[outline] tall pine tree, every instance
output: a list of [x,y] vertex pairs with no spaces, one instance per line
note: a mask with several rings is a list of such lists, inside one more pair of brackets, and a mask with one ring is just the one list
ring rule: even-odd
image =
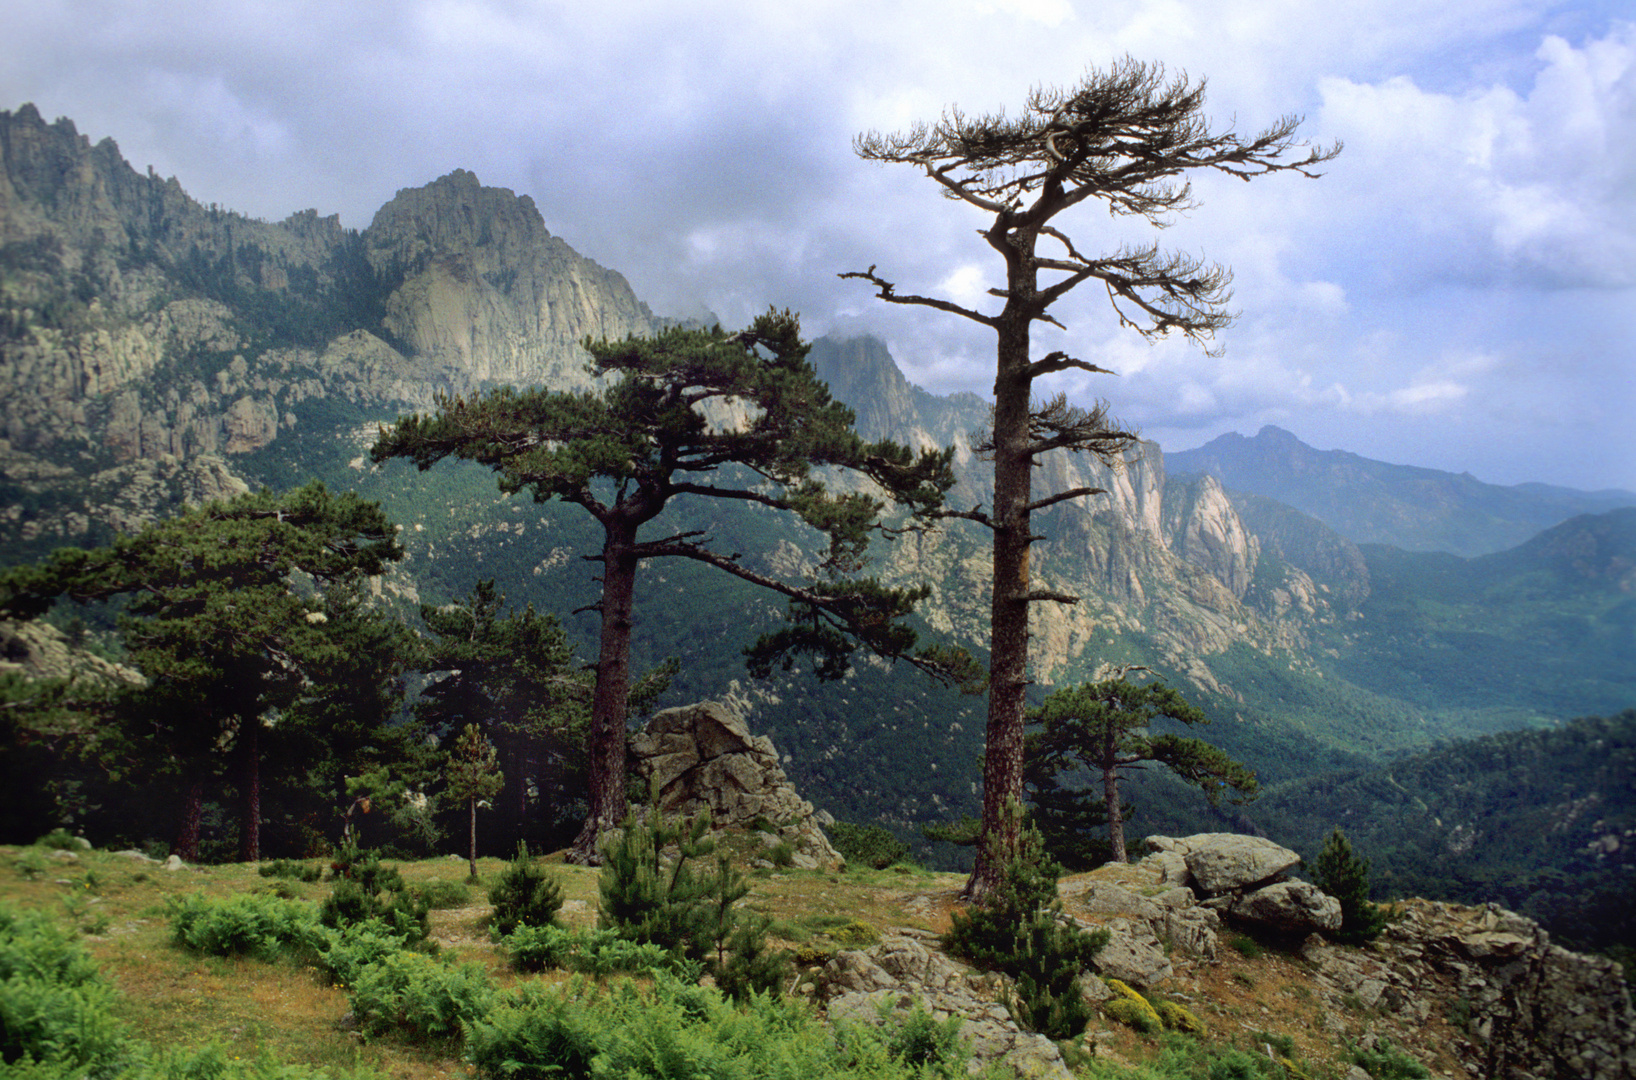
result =
[[[939,649],[915,650],[915,633],[901,622],[926,589],[887,589],[871,579],[856,579],[884,507],[882,499],[860,492],[834,494],[813,473],[824,466],[855,471],[875,482],[885,496],[921,515],[937,509],[952,480],[949,451],[915,453],[893,442],[867,443],[853,431],[853,413],[832,398],[812,370],[795,315],[769,311],[740,333],[674,329],[649,339],[588,343],[601,389],[587,392],[502,389],[475,397],[444,400],[434,414],[402,416],[372,447],[374,461],[405,457],[424,470],[447,457],[475,460],[497,471],[501,490],[579,506],[602,528],[601,568],[600,637],[590,723],[589,814],[572,850],[574,859],[598,861],[597,837],[626,817],[625,767],[633,611],[639,566],[646,560],[675,557],[699,561],[789,598],[797,616],[787,628],[758,642],[752,660],[763,671],[804,651],[816,656],[820,674],[839,676],[856,641],[885,656],[902,657],[934,671],[968,674]],[[827,544],[816,580],[792,581],[750,568],[734,553],[718,549],[704,530],[666,534],[656,520],[674,501],[701,498],[788,512],[824,534]]]

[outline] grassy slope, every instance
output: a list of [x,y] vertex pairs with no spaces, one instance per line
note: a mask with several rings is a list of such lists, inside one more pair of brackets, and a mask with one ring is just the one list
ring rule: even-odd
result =
[[[166,900],[193,892],[216,896],[275,889],[315,901],[328,894],[328,884],[263,878],[247,863],[171,871],[109,852],[79,852],[73,859],[44,852],[48,868],[30,875],[18,866],[40,850],[0,846],[0,903],[45,910],[82,930],[93,957],[121,994],[118,1013],[141,1037],[163,1048],[189,1049],[216,1043],[232,1057],[269,1053],[282,1061],[413,1079],[466,1075],[455,1043],[408,1044],[391,1038],[367,1041],[349,1028],[347,995],[295,961],[266,963],[191,955],[171,945]],[[1137,1033],[1105,1018],[1091,1023],[1097,1076],[1154,1076],[1123,1069],[1211,1046],[1253,1049],[1263,1033],[1289,1036],[1314,1077],[1339,1077],[1345,1073],[1341,1032],[1355,1040],[1367,1024],[1383,1020],[1363,1009],[1328,1016],[1304,963],[1290,953],[1225,936],[1219,962],[1209,965],[1172,957],[1178,971],[1166,992],[1204,1019],[1209,1031],[1199,1043]],[[879,931],[901,930],[924,937],[945,929],[963,879],[899,866],[885,871],[756,871],[747,905],[771,916],[782,943],[833,953],[841,928],[860,921]],[[500,987],[517,982],[486,935],[487,904],[478,888],[469,906],[433,912],[433,936],[463,961],[478,961]],[[554,867],[567,899],[562,917],[573,926],[591,925],[595,918],[597,871],[561,865]],[[465,861],[451,857],[400,865],[411,884],[465,879]],[[1451,1075],[1456,1063],[1433,1050],[1429,1064]],[[481,876],[491,881],[503,866],[498,860],[480,860]],[[1434,1047],[1445,1032],[1429,1030],[1422,1034]],[[1235,939],[1251,956],[1227,946]],[[559,979],[559,973],[520,978]]]

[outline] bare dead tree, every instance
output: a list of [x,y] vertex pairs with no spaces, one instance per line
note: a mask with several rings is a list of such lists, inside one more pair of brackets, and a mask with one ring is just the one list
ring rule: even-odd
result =
[[1029,604],[1040,601],[1073,602],[1076,598],[1032,587],[1029,562],[1032,512],[1101,490],[1083,487],[1034,498],[1032,468],[1051,450],[1087,452],[1112,465],[1137,439],[1108,418],[1106,404],[1080,410],[1059,395],[1040,405],[1033,397],[1034,379],[1067,370],[1112,373],[1060,350],[1031,359],[1031,330],[1036,321],[1066,329],[1048,309],[1087,280],[1101,282],[1120,324],[1152,341],[1179,332],[1208,350],[1215,334],[1232,322],[1229,269],[1158,245],[1124,246],[1107,255],[1087,255],[1052,221],[1082,203],[1098,200],[1112,215],[1139,217],[1158,229],[1195,205],[1186,175],[1203,168],[1249,180],[1285,170],[1316,178],[1315,167],[1339,154],[1340,146],[1318,147],[1296,142],[1300,118],[1288,115],[1253,137],[1212,129],[1203,114],[1206,84],[1127,57],[1106,71],[1092,69],[1071,89],[1036,88],[1015,120],[1001,113],[971,117],[951,107],[935,125],[917,124],[904,134],[865,133],[855,140],[855,151],[866,160],[914,165],[940,186],[944,195],[992,214],[992,224],[980,233],[1006,264],[1006,286],[989,291],[1004,303],[993,315],[938,297],[902,294],[872,267],[839,275],[868,281],[883,301],[945,311],[992,329],[997,338],[993,425],[986,447],[995,462],[993,509],[944,512],[984,524],[994,536],[991,654],[982,823],[986,842],[967,888],[969,896],[985,893],[1002,871],[986,853],[1015,851],[1017,820],[1004,812],[1007,800],[1022,798],[1024,697],[1027,681]]

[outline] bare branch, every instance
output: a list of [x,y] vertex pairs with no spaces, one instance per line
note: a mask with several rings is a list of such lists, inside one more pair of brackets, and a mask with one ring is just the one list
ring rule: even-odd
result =
[[952,313],[991,327],[995,325],[994,318],[945,300],[914,295],[900,296],[895,293],[895,284],[886,281],[875,274],[875,266],[871,265],[866,272],[843,272],[836,275],[842,279],[855,278],[865,280],[878,287],[878,298],[898,304],[926,306]]
[[1100,367],[1094,364],[1071,357],[1060,351],[1054,351],[1041,359],[1030,364],[1027,370],[1030,379],[1070,369],[1077,369],[1092,373],[1116,375],[1114,371]]

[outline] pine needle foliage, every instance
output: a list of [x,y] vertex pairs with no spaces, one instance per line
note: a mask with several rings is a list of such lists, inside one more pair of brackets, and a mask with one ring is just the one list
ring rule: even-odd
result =
[[683,964],[710,970],[723,990],[738,999],[754,992],[776,992],[789,969],[784,952],[768,952],[765,939],[771,921],[734,907],[749,891],[749,884],[725,856],[718,857],[714,871],[697,872],[697,861],[714,853],[714,842],[709,839],[709,815],[667,823],[655,804],[644,819],[628,817],[617,839],[605,845],[600,887],[600,924],[633,941],[658,944]]
[[495,934],[505,936],[522,926],[537,927],[556,926],[563,899],[560,884],[530,855],[526,843],[519,843],[517,853],[488,892],[488,897],[493,907],[491,926]]
[[[810,656],[819,675],[838,678],[858,645],[952,679],[965,679],[976,665],[942,649],[916,649],[916,634],[903,621],[926,588],[895,589],[859,576],[888,499],[920,518],[936,512],[953,481],[952,450],[915,452],[894,442],[868,443],[854,432],[852,411],[833,399],[810,365],[796,315],[770,310],[742,331],[678,329],[621,342],[586,341],[599,388],[583,392],[500,389],[476,397],[443,399],[434,414],[402,416],[371,448],[374,461],[404,457],[423,470],[450,456],[475,461],[496,471],[501,491],[579,506],[603,531],[602,551],[587,557],[601,564],[600,634],[589,731],[590,814],[571,852],[575,861],[595,862],[600,832],[616,828],[626,812],[624,739],[631,694],[630,647],[639,566],[645,561],[673,557],[697,560],[790,600],[789,625],[750,646],[750,667],[761,672]],[[661,517],[671,507],[701,498],[794,514],[827,541],[811,581],[793,581],[756,570],[702,529],[665,533]],[[814,474],[823,467],[847,470],[873,482],[886,499],[862,491],[834,492]]]
[[[1074,1038],[1082,1031],[1092,1014],[1079,992],[1077,978],[1108,938],[1106,931],[1085,931],[1064,918],[1056,893],[1060,868],[1045,855],[1039,832],[1031,827],[1019,828],[1020,848],[1005,864],[1000,882],[967,911],[955,911],[942,943],[945,949],[979,966],[1011,976],[1016,981],[1012,1012],[1021,1025],[1055,1039]],[[1021,817],[1021,808],[1013,804],[1010,812]]]
[[1342,926],[1334,935],[1343,944],[1361,945],[1373,940],[1384,930],[1389,917],[1383,909],[1369,902],[1370,882],[1370,862],[1357,855],[1345,833],[1337,825],[1326,839],[1313,868],[1315,882],[1319,888],[1339,901],[1342,909]]

